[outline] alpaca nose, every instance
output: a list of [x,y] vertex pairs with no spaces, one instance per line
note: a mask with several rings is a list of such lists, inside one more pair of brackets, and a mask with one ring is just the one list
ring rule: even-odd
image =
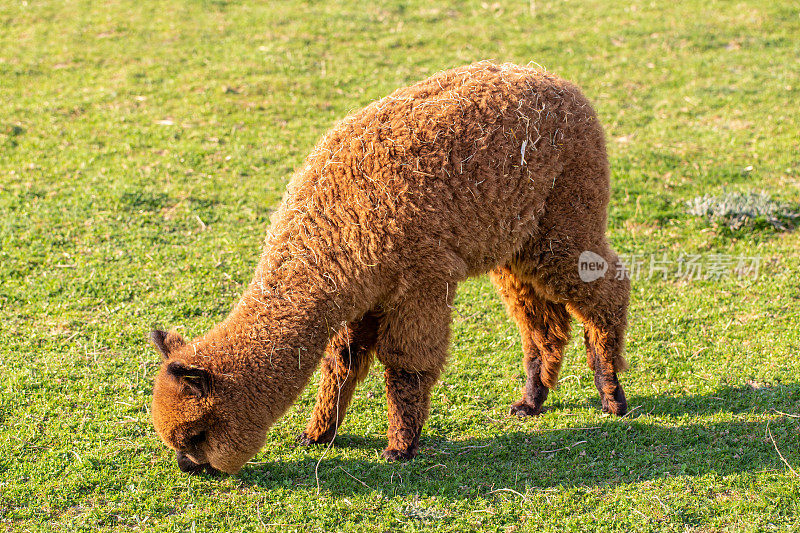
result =
[[179,451],[176,454],[176,458],[179,469],[183,472],[192,475],[197,475],[203,473],[203,471],[212,476],[217,476],[221,472],[214,468],[208,463],[200,464],[195,462],[185,454]]

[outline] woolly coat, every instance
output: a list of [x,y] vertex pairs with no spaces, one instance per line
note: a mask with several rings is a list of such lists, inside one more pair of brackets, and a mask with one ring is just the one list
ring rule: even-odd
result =
[[[240,409],[252,425],[265,430],[293,402],[315,369],[329,339],[349,322],[376,308],[393,309],[402,302],[439,298],[449,303],[459,281],[509,263],[527,249],[529,253],[571,257],[587,246],[603,247],[609,184],[603,132],[592,108],[576,86],[538,69],[484,62],[439,73],[410,87],[402,88],[341,120],[322,138],[293,177],[272,222],[255,275],[231,314],[211,331],[180,350],[179,357],[184,363],[208,368],[216,377],[215,388],[229,400],[221,409]],[[163,406],[155,424],[166,441],[178,430],[169,417],[180,418]],[[442,363],[423,356],[414,360],[393,362],[410,371],[427,371]],[[561,293],[556,270],[541,290],[557,299]],[[561,219],[559,235],[551,237],[541,221]],[[243,437],[230,428],[231,454]],[[439,326],[425,323],[401,327],[422,328]],[[240,416],[222,412],[220,418]]]

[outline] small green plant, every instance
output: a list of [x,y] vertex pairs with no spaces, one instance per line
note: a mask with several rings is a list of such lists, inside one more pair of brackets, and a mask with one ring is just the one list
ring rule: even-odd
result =
[[415,497],[408,503],[402,507],[401,514],[408,519],[425,523],[440,520],[448,514],[445,511],[434,507],[427,507],[421,504],[418,497]]
[[725,226],[734,232],[746,228],[760,229],[771,228],[778,231],[787,231],[793,228],[800,219],[800,212],[797,207],[774,200],[767,192],[753,193],[726,192],[720,195],[705,195],[696,197],[687,203],[689,215],[704,217],[716,226]]

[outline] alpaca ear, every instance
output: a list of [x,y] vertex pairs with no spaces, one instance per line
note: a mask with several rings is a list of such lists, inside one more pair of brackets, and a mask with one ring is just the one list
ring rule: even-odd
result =
[[166,332],[161,330],[154,330],[150,333],[149,338],[150,342],[160,351],[164,359],[169,359],[170,352],[171,352],[185,345],[186,343],[183,337],[178,333],[173,330],[173,331]]
[[210,372],[202,368],[189,366],[182,362],[174,361],[167,366],[167,371],[194,395],[203,398],[211,394],[212,386],[212,376]]

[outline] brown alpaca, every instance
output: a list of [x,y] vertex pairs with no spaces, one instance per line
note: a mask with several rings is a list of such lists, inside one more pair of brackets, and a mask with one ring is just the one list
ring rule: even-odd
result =
[[[176,332],[153,331],[151,339],[165,357],[155,383],[152,414],[156,430],[167,445],[176,450],[183,471],[218,470],[235,473],[263,446],[268,428],[296,399],[323,357],[320,388],[313,416],[300,440],[305,443],[330,443],[343,419],[357,383],[364,378],[374,356],[385,366],[388,413],[388,446],[382,455],[388,460],[411,459],[418,451],[420,432],[429,413],[430,393],[445,363],[450,333],[451,307],[458,283],[468,277],[488,272],[521,331],[527,380],[522,397],[510,410],[517,415],[539,415],[550,388],[556,387],[564,347],[570,336],[570,314],[583,322],[588,358],[605,412],[625,414],[626,400],[616,374],[627,366],[622,353],[630,284],[605,237],[609,176],[603,131],[592,108],[578,88],[547,73],[514,65],[484,62],[440,73],[392,94],[348,116],[323,137],[294,177],[274,218],[254,278],[229,316],[204,336],[188,343]],[[578,262],[584,250],[600,255],[609,266],[605,276],[590,282],[581,281]]]

